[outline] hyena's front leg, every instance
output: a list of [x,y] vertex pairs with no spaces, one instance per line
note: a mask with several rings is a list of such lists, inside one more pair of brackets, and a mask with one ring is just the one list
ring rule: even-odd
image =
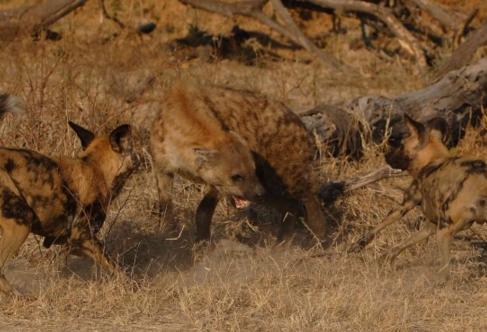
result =
[[303,203],[306,211],[306,215],[305,222],[310,229],[313,234],[319,241],[324,241],[326,234],[326,221],[321,205],[315,195],[310,193],[303,199]]
[[197,208],[195,219],[196,219],[197,235],[197,241],[209,241],[211,237],[211,223],[214,212],[220,198],[220,195],[216,188],[210,186],[210,188],[200,203]]
[[165,225],[172,222],[174,217],[173,210],[174,210],[170,192],[171,192],[173,181],[173,174],[169,173],[164,170],[156,170],[155,174],[158,194],[158,200],[156,210],[158,215],[160,219],[160,226]]

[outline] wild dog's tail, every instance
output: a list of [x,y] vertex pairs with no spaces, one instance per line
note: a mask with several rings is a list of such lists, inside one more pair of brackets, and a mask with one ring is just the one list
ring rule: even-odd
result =
[[0,93],[0,117],[2,117],[5,113],[9,113],[18,114],[22,113],[25,111],[23,101],[19,98],[15,96],[5,93]]

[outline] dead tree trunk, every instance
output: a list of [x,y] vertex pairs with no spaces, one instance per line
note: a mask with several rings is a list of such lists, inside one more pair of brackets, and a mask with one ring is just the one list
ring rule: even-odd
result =
[[254,0],[240,1],[232,3],[227,3],[216,0],[179,0],[183,3],[204,10],[221,14],[229,17],[237,15],[249,17],[254,19],[271,28],[305,49],[315,54],[321,61],[332,69],[344,69],[345,65],[329,54],[327,54],[311,42],[299,29],[293,21],[289,13],[280,0],[270,0],[277,15],[285,24],[279,23],[263,13],[262,8],[267,2],[267,0]]
[[439,68],[437,73],[437,77],[440,77],[448,72],[459,68],[468,64],[474,55],[477,49],[482,46],[487,44],[487,21],[485,21],[479,29],[474,32],[466,39],[464,43],[459,46],[452,54],[450,58]]
[[385,23],[389,29],[399,39],[401,47],[408,53],[415,58],[418,63],[422,66],[426,66],[426,60],[424,52],[416,39],[403,25],[387,8],[376,4],[357,0],[305,0],[309,2],[325,8],[332,8],[336,10],[367,13],[377,18]]
[[421,121],[425,121],[435,117],[442,117],[448,121],[450,129],[448,135],[447,140],[450,145],[455,145],[463,136],[466,125],[479,117],[482,108],[487,105],[487,57],[474,64],[451,72],[435,83],[420,90],[414,91],[395,97],[389,98],[381,96],[368,96],[360,97],[341,105],[321,105],[301,114],[303,120],[309,129],[313,131],[324,145],[328,147],[330,152],[336,155],[342,154],[357,158],[361,156],[364,141],[380,142],[386,135],[388,129],[400,120],[403,114],[407,113]]
[[65,16],[74,10],[84,5],[87,0],[47,0],[38,4],[30,6],[24,6],[10,10],[2,11],[0,13],[0,40],[11,40],[23,33],[34,34],[46,28],[61,18]]
[[448,30],[453,31],[460,28],[461,24],[463,23],[461,18],[455,13],[448,12],[440,6],[429,0],[407,0],[413,3],[426,12],[432,17],[436,19],[442,26],[445,31]]

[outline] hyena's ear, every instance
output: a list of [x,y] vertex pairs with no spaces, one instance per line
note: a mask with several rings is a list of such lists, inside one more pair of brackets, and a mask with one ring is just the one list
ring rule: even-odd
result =
[[405,114],[404,116],[406,125],[411,136],[412,137],[417,139],[419,143],[420,144],[424,144],[426,140],[426,130],[425,126],[421,123],[412,119],[409,115]]
[[83,149],[84,149],[92,142],[95,137],[95,135],[90,131],[82,127],[71,121],[68,122],[68,123],[70,127],[74,130],[81,142]]
[[132,139],[131,132],[132,130],[130,125],[125,124],[118,127],[111,132],[110,137],[110,142],[113,150],[119,153],[125,151],[129,151],[132,147]]
[[211,149],[203,147],[195,147],[194,146],[193,151],[195,154],[195,161],[197,165],[197,167],[201,167],[204,164],[210,162],[215,159],[218,155],[219,154],[218,150]]
[[444,118],[440,117],[436,117],[431,119],[427,122],[427,127],[431,136],[433,136],[445,144],[448,138],[449,131],[449,127],[448,123]]

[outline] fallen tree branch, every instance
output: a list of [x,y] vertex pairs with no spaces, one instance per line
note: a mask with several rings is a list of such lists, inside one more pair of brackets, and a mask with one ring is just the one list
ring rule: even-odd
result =
[[401,175],[404,173],[400,170],[392,169],[388,165],[377,170],[340,181],[330,181],[321,186],[319,192],[319,196],[324,203],[328,205],[333,203],[341,194],[355,190],[384,179]]
[[225,16],[230,17],[237,15],[253,18],[283,35],[290,40],[316,55],[324,64],[333,69],[343,70],[345,66],[333,56],[322,51],[307,38],[299,29],[292,20],[287,10],[282,4],[281,0],[271,0],[274,9],[278,15],[286,24],[280,24],[264,14],[262,8],[268,0],[258,0],[242,1],[231,3],[227,3],[216,0],[179,0],[183,3],[201,9],[212,12],[218,13]]
[[122,22],[116,17],[109,14],[105,4],[105,0],[98,0],[100,1],[100,5],[103,17],[106,19],[113,21],[115,23],[122,29],[126,27],[124,23]]
[[439,22],[445,31],[454,31],[459,28],[462,24],[462,19],[458,15],[454,13],[450,13],[440,6],[429,0],[407,0],[408,2],[412,2],[431,16]]
[[477,49],[482,46],[487,44],[487,19],[479,29],[474,32],[466,39],[464,43],[459,46],[452,54],[448,60],[439,68],[435,76],[437,78],[442,76],[448,72],[459,68],[468,64],[474,55]]
[[487,58],[483,58],[475,64],[450,72],[438,81],[422,89],[410,92],[391,98],[380,96],[364,96],[340,105],[320,105],[306,112],[300,114],[306,126],[314,132],[320,142],[334,155],[346,155],[356,158],[360,157],[364,142],[381,142],[387,135],[389,129],[399,122],[405,112],[421,121],[426,121],[434,117],[442,117],[449,123],[449,132],[446,139],[449,145],[456,145],[463,136],[467,125],[474,119],[481,115],[482,108],[487,106]]
[[16,9],[0,12],[0,39],[7,40],[11,40],[23,32],[31,34],[45,29],[60,19],[86,3],[86,0],[48,0],[32,6],[22,6]]
[[369,14],[377,18],[385,23],[389,29],[398,39],[402,48],[408,53],[414,57],[420,66],[426,66],[427,62],[423,51],[417,40],[388,9],[377,4],[356,0],[299,0],[302,1],[309,2],[322,7],[343,11],[360,12]]

